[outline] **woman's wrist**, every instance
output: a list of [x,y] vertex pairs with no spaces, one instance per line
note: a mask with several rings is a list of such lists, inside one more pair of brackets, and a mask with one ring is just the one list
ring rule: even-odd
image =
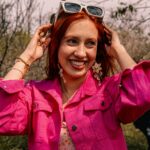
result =
[[23,61],[18,60],[16,61],[15,62],[15,63],[13,67],[11,69],[6,75],[4,78],[4,80],[15,80],[22,79],[28,71],[29,69],[30,68],[26,67],[25,63],[21,62]]
[[32,56],[26,53],[22,53],[18,58],[22,59],[24,62],[30,66],[35,60],[34,59]]
[[121,68],[121,70],[123,70],[127,68],[132,68],[137,64],[135,62],[130,56],[123,45],[121,44],[119,44],[115,46],[115,58],[120,66]]
[[120,57],[120,55],[122,55],[128,52],[126,51],[125,47],[121,44],[120,43],[118,44],[114,46],[113,45],[114,52],[113,50],[114,55],[113,53],[115,59],[119,59]]

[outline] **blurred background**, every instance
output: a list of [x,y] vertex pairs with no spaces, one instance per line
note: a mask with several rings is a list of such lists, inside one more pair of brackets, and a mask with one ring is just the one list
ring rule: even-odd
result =
[[[50,15],[57,10],[59,4],[59,0],[0,0],[0,76],[3,77],[10,69],[14,63],[16,57],[20,55],[27,45],[37,27],[42,24],[49,22]],[[133,1],[125,0],[96,0],[90,1],[86,0],[82,0],[83,3],[91,4],[95,4],[105,8],[105,13],[104,22],[114,29],[118,32],[122,42],[131,56],[138,62],[142,60],[150,60],[150,1],[146,0],[131,0]],[[143,133],[139,130],[135,128],[133,124],[129,124],[127,125],[123,125],[122,124],[129,150],[147,150],[147,142],[145,137]],[[0,150],[27,150],[27,136],[14,137],[2,136],[0,138]],[[32,65],[31,68],[26,77],[26,80],[34,79],[39,80],[46,78],[45,72],[46,62],[46,52],[44,57],[43,57]]]

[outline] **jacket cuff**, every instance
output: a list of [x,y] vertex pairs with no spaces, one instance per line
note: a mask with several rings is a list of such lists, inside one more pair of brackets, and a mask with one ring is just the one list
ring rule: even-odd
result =
[[0,78],[0,89],[4,90],[6,92],[12,94],[10,93],[15,93],[21,91],[24,87],[25,83],[24,80],[3,80],[3,78]]

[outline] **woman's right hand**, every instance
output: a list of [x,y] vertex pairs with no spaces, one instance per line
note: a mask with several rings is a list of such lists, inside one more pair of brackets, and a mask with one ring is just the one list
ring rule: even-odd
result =
[[38,28],[37,29],[36,31],[24,52],[20,55],[21,58],[29,64],[33,64],[31,63],[43,56],[44,50],[46,49],[50,42],[50,36],[51,35],[47,34],[49,29],[51,28],[51,25],[50,24],[46,24],[44,25],[43,25]]
[[27,72],[29,68],[29,67],[34,61],[43,56],[43,54],[45,50],[48,46],[50,42],[50,35],[47,34],[49,34],[48,31],[51,27],[51,25],[50,24],[47,24],[40,26],[36,31],[33,37],[29,43],[27,47],[23,53],[19,56],[18,60],[16,59],[15,63],[12,68],[5,76],[3,80],[15,80],[22,79]]

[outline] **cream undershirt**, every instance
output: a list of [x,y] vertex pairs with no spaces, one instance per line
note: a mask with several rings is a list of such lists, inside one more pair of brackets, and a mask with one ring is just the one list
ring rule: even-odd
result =
[[60,133],[60,137],[59,150],[75,150],[75,147],[69,134],[69,132],[65,121],[63,122],[62,123],[61,132]]

